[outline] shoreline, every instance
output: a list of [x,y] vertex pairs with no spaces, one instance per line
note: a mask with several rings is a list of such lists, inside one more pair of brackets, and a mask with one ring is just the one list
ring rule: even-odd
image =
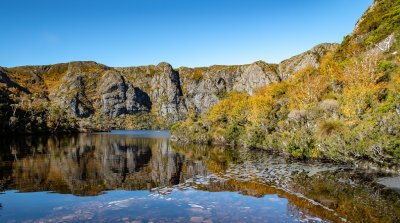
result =
[[358,159],[350,161],[339,160],[335,160],[322,157],[320,158],[297,158],[289,153],[275,149],[271,148],[257,147],[251,147],[244,145],[235,145],[223,144],[214,142],[208,143],[195,142],[191,142],[187,140],[179,140],[179,137],[171,133],[171,142],[175,143],[179,145],[191,145],[198,144],[206,146],[210,146],[227,147],[234,149],[241,147],[245,149],[261,151],[268,153],[272,155],[278,156],[290,161],[298,161],[306,163],[318,162],[334,164],[343,165],[349,165],[357,169],[358,168],[365,170],[370,170],[383,172],[396,174],[400,174],[400,164],[396,165],[394,164],[390,166],[382,166],[375,162],[368,161],[367,159],[363,160]]
[[114,129],[109,129],[107,130],[87,131],[61,132],[57,132],[53,133],[49,132],[22,133],[14,134],[3,134],[0,136],[4,136],[13,137],[4,140],[9,140],[14,139],[18,137],[50,137],[54,136],[58,137],[74,135],[78,134],[91,133],[95,134],[98,133],[110,133],[113,131],[170,131],[169,141],[175,144],[180,145],[192,145],[213,146],[218,147],[229,148],[235,150],[242,148],[252,151],[261,151],[272,155],[281,157],[288,161],[299,161],[305,163],[311,163],[316,162],[333,164],[342,165],[348,165],[356,169],[370,170],[383,172],[396,174],[400,174],[400,165],[393,164],[389,166],[379,165],[379,163],[373,162],[366,159],[358,159],[350,161],[328,159],[323,157],[319,158],[297,158],[289,153],[275,149],[271,148],[257,147],[247,146],[243,144],[237,145],[223,144],[215,142],[206,143],[202,142],[191,142],[188,140],[183,140],[178,137],[171,132],[171,130],[158,130],[146,129],[136,130]]

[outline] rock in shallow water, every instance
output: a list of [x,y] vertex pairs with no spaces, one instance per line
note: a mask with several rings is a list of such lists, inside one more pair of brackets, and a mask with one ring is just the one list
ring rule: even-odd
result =
[[399,193],[400,193],[400,176],[395,176],[397,177],[387,177],[378,179],[377,182],[378,183],[396,191]]

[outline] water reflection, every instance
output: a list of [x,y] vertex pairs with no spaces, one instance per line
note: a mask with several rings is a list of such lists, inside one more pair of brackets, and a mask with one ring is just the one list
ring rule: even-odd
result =
[[0,177],[8,182],[3,183],[4,189],[17,189],[22,192],[41,191],[53,191],[59,193],[69,193],[80,196],[97,195],[107,190],[139,190],[162,186],[169,186],[177,184],[194,175],[207,174],[206,168],[197,162],[185,162],[184,156],[172,151],[167,139],[157,138],[146,139],[142,138],[132,138],[126,135],[81,134],[76,136],[62,137],[53,137],[29,138],[25,141],[14,141],[8,146],[2,146],[1,159],[4,167]]
[[[140,139],[124,132],[121,134],[82,134],[70,136],[30,137],[15,139],[1,139],[0,168],[0,189],[6,193],[0,196],[0,202],[6,208],[0,210],[0,220],[18,219],[18,209],[6,209],[7,205],[12,206],[12,200],[22,200],[30,196],[37,196],[37,202],[51,207],[48,212],[25,213],[26,218],[19,220],[70,221],[117,221],[136,220],[144,222],[152,220],[157,221],[204,222],[261,221],[288,222],[300,220],[308,221],[357,222],[400,222],[400,198],[399,194],[376,183],[375,179],[389,175],[383,173],[354,170],[344,166],[320,163],[301,163],[272,156],[262,151],[252,151],[241,149],[234,150],[220,147],[184,146],[170,143],[164,131],[158,138],[154,131],[149,138],[140,131]],[[48,196],[57,196],[61,203],[49,205]],[[45,192],[50,191],[56,194],[29,193],[16,195],[14,190],[21,192]],[[67,198],[57,194],[71,194],[79,197]],[[169,208],[160,203],[159,198],[169,202]],[[131,208],[138,209],[138,207],[154,207],[135,212]],[[74,212],[83,208],[91,211],[79,214]],[[121,213],[125,214],[127,219],[120,218]]]

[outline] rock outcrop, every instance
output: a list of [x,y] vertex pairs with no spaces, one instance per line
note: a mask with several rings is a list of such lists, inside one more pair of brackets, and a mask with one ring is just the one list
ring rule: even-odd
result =
[[54,96],[54,100],[57,104],[63,108],[68,109],[79,118],[84,118],[88,117],[93,114],[94,111],[92,106],[86,96],[85,91],[84,76],[80,74],[72,74],[68,73],[63,79],[63,83],[58,90]]
[[276,64],[268,64],[262,61],[259,61],[252,64],[239,66],[212,66],[208,68],[179,68],[178,72],[182,75],[183,90],[185,94],[186,103],[187,107],[197,113],[201,114],[207,111],[212,106],[218,102],[227,92],[234,91],[246,92],[251,95],[257,89],[263,86],[266,86],[272,83],[279,82],[280,80]]
[[99,90],[99,94],[101,98],[101,109],[103,113],[112,117],[116,117],[121,115],[130,114],[134,114],[142,112],[149,112],[152,104],[148,95],[140,89],[127,82],[123,76],[116,71],[112,70],[106,72],[102,77],[100,83]]
[[279,70],[278,72],[281,79],[284,80],[288,79],[296,73],[308,67],[317,68],[319,67],[319,59],[329,51],[333,51],[340,45],[336,44],[324,43],[325,44],[320,44],[316,46],[310,50],[298,55],[286,60],[282,61],[279,65]]
[[182,119],[186,117],[187,109],[184,101],[183,96],[180,79],[178,72],[174,70],[170,64],[165,63],[161,63],[156,67],[160,74],[154,76],[151,80],[151,86],[153,87],[151,93],[151,97],[157,109],[158,114],[166,118],[170,121],[175,122]]

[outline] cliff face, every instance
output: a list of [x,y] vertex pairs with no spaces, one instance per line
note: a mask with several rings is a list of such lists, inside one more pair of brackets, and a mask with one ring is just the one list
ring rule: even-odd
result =
[[[67,114],[78,120],[99,116],[115,118],[139,114],[152,114],[160,118],[169,124],[185,119],[190,112],[200,116],[229,92],[234,91],[244,92],[251,95],[259,88],[289,78],[299,70],[309,66],[315,68],[319,67],[319,58],[327,52],[336,48],[336,44],[322,44],[309,51],[284,61],[280,64],[270,64],[260,61],[251,64],[238,66],[216,66],[197,68],[190,68],[182,67],[175,70],[170,64],[161,63],[156,66],[148,66],[117,68],[109,67],[93,62],[74,62],[43,66],[28,66],[0,69],[0,83],[2,83],[3,97],[9,97],[5,93],[7,89],[13,89],[13,104],[22,109],[22,103],[40,104],[44,107],[53,107],[65,110]],[[9,119],[4,113],[2,119]],[[27,106],[32,110],[38,109]]]
[[279,74],[281,79],[284,80],[288,79],[298,72],[308,67],[319,68],[320,64],[320,59],[329,52],[333,52],[339,46],[336,44],[332,44],[327,43],[321,44],[316,46],[310,50],[306,52],[283,61],[279,65]]
[[182,77],[183,89],[185,96],[186,106],[195,113],[202,114],[207,111],[210,107],[214,105],[230,91],[236,91],[245,92],[252,95],[256,89],[263,86],[280,81],[279,75],[277,69],[277,65],[273,64],[270,64],[260,61],[252,64],[239,66],[214,66],[206,68],[180,68],[179,71]]

